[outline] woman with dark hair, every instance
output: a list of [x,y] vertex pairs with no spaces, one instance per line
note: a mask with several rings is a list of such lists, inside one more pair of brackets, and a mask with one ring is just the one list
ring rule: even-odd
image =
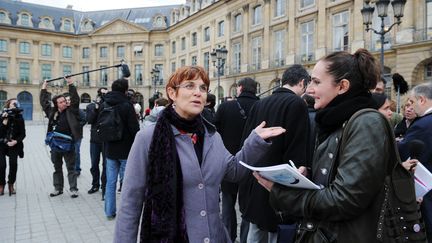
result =
[[278,127],[264,128],[265,121],[253,131],[245,142],[243,149],[234,156],[229,153],[224,146],[221,138],[214,126],[201,117],[206,101],[210,81],[204,68],[196,66],[185,66],[178,69],[170,78],[165,89],[171,104],[163,110],[155,125],[147,126],[137,134],[128,158],[121,197],[121,206],[116,224],[114,242],[137,242],[138,229],[141,228],[140,237],[141,242],[165,242],[169,243],[196,242],[232,242],[219,216],[219,189],[222,180],[237,181],[246,173],[246,169],[239,164],[239,160],[254,164],[267,150],[271,144],[265,140],[283,133],[285,129]]
[[16,98],[8,99],[4,106],[4,110],[1,116],[2,120],[0,124],[0,139],[1,137],[0,146],[0,196],[4,194],[4,188],[6,184],[6,156],[9,156],[9,167],[8,184],[9,196],[16,193],[14,186],[16,180],[17,168],[17,162],[18,156],[22,159],[24,155],[23,148],[23,142],[22,142],[26,135],[25,130],[24,120],[21,113],[22,111],[19,107],[18,102]]
[[374,108],[376,109],[382,114],[390,121],[391,118],[393,113],[390,107],[391,103],[392,102],[388,99],[387,95],[379,93],[373,93],[372,95],[373,101],[374,99],[375,104]]
[[[359,49],[353,54],[346,52],[335,52],[319,60],[312,71],[312,81],[308,88],[308,93],[315,98],[317,134],[317,144],[310,177],[322,189],[316,190],[288,188],[271,182],[254,173],[259,183],[270,191],[270,204],[283,215],[299,219],[297,242],[376,242],[378,221],[384,198],[383,190],[388,165],[391,163],[388,152],[391,145],[390,140],[386,133],[387,120],[379,113],[372,109],[350,119],[354,114],[363,109],[375,107],[369,90],[375,87],[380,74],[379,65],[371,54],[366,49]],[[299,168],[304,173],[306,168]]]

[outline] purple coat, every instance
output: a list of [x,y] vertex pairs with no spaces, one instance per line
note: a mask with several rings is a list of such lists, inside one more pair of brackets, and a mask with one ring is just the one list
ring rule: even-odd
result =
[[[220,218],[219,205],[219,188],[223,179],[234,182],[239,180],[249,171],[238,163],[239,159],[253,165],[260,157],[266,153],[271,144],[262,139],[253,131],[246,141],[243,149],[234,156],[229,153],[224,146],[220,135],[216,132],[210,132],[206,129],[203,148],[203,161],[200,167],[193,145],[189,136],[181,133],[173,126],[173,131],[175,139],[183,176],[183,196],[188,237],[190,242],[211,242],[220,243],[231,242],[226,230]],[[122,243],[137,242],[138,230],[145,199],[144,193],[147,185],[148,153],[154,129],[154,125],[142,129],[137,135],[129,154],[122,188],[120,208],[116,222],[114,242]]]

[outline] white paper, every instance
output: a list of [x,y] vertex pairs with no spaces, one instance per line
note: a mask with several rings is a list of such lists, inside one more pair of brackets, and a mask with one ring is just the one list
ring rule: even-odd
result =
[[419,162],[416,167],[414,175],[416,195],[417,198],[422,197],[431,190],[432,190],[432,173],[425,167]]
[[257,171],[263,177],[271,181],[290,187],[309,189],[320,189],[320,187],[301,174],[296,168],[294,168],[287,164],[282,164],[273,166],[265,167],[257,167],[251,166],[241,161],[240,160],[240,164],[253,171]]

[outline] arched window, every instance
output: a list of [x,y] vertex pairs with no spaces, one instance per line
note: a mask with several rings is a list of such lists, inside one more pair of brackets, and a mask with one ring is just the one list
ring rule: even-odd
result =
[[32,94],[26,91],[23,91],[18,94],[17,99],[20,104],[20,106],[23,110],[23,118],[26,120],[32,120],[33,106],[33,98]]
[[23,13],[22,15],[21,13],[21,25],[24,26],[30,26],[30,16],[27,14]]

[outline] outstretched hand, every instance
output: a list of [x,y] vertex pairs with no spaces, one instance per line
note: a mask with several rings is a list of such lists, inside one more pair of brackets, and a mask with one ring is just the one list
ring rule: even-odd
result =
[[287,130],[279,126],[277,127],[269,127],[265,128],[266,123],[264,120],[262,123],[255,128],[255,132],[263,139],[266,139],[277,136],[285,132]]

